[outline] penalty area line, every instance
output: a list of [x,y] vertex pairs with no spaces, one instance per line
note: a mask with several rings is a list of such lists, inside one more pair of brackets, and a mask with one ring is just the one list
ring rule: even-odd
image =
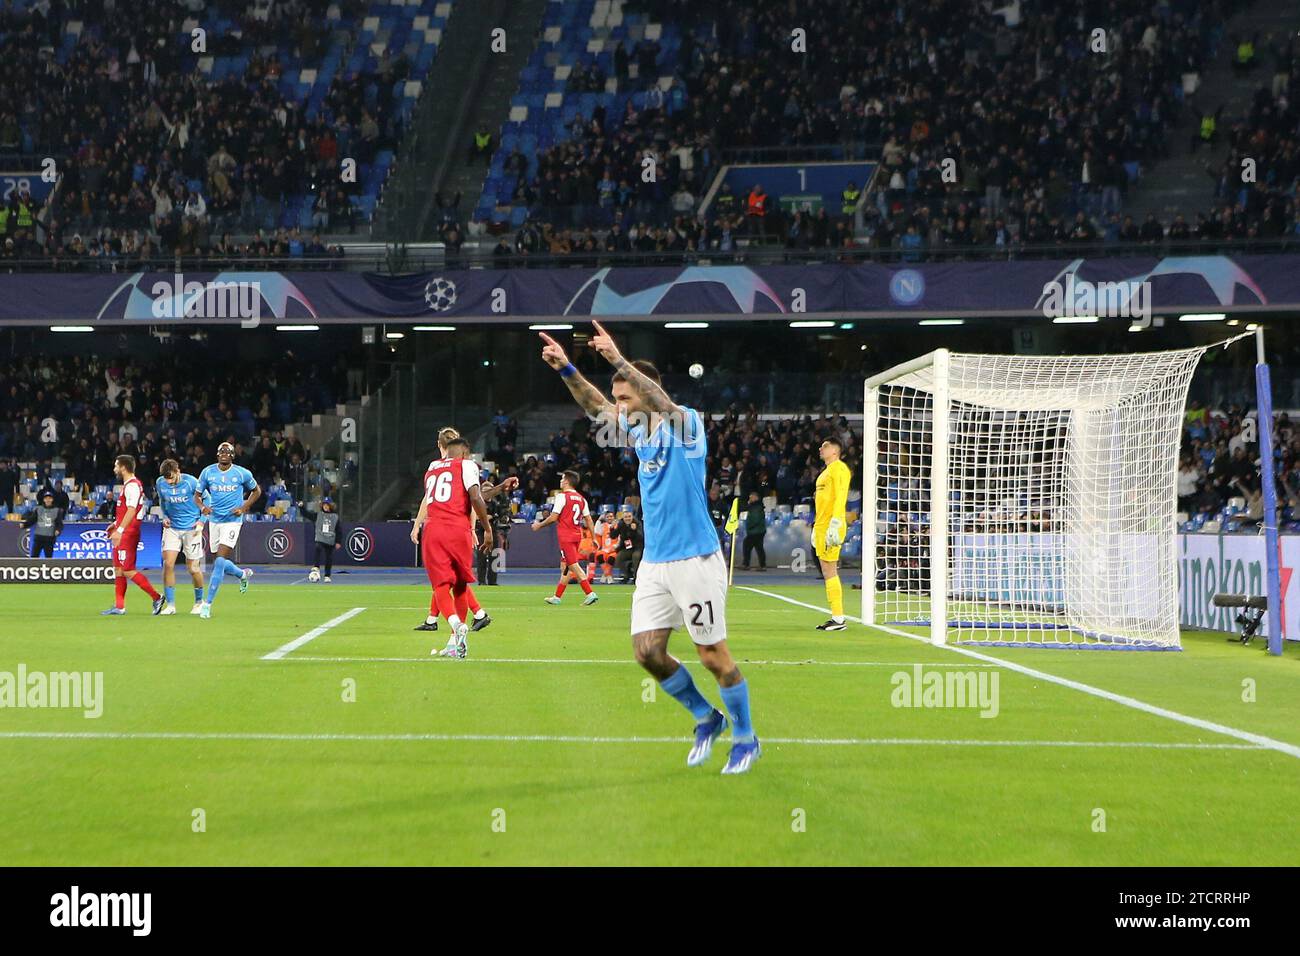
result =
[[[1185,714],[1087,684],[966,648],[947,644],[935,646],[925,637],[887,626],[871,624],[865,626],[984,662],[989,662],[1018,673],[1074,690],[1137,710],[1189,726],[1245,741],[1256,746],[1273,750],[1300,760],[1300,746]],[[737,586],[742,589],[824,613],[830,610],[772,592],[746,586]],[[845,615],[850,620],[865,624],[860,617]]]
[[[374,733],[175,732],[47,731],[0,731],[1,739],[248,741],[289,742],[467,742],[610,744],[686,744],[692,742],[690,737],[647,736],[510,735],[506,734]],[[1262,751],[1265,747],[1247,744],[1190,742],[1023,740],[895,738],[833,738],[763,737],[764,744],[852,747],[934,746],[977,747],[1116,749],[1203,750],[1229,750]]]
[[365,611],[366,607],[355,607],[346,612],[305,633],[276,649],[262,656],[261,660],[279,660],[285,658],[289,653],[326,633],[331,629],[341,624]]

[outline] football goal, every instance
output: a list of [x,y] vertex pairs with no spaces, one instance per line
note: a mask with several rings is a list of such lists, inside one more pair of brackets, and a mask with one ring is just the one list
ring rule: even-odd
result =
[[1084,648],[1179,649],[1175,513],[1177,463],[1188,388],[1199,360],[1210,346],[1162,352],[1082,356],[980,355],[937,350],[866,381],[864,419],[864,501],[863,622],[887,627],[928,629],[932,642]]

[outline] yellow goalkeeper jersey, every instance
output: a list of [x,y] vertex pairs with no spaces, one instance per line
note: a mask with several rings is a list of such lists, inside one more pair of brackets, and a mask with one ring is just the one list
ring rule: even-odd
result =
[[839,459],[828,465],[818,477],[816,482],[815,503],[815,528],[825,529],[833,518],[837,518],[843,523],[845,519],[847,498],[851,477],[850,469]]

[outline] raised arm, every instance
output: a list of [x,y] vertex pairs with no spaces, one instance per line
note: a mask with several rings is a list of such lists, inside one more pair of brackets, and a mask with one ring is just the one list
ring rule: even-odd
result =
[[512,476],[504,479],[499,483],[495,485],[489,485],[482,489],[481,494],[485,502],[490,500],[502,493],[512,491],[518,484],[518,478]]
[[597,333],[590,341],[591,346],[597,350],[640,396],[646,408],[663,415],[684,415],[681,408],[674,403],[661,386],[637,369],[633,363],[621,355],[614,341],[607,331],[597,322],[592,321]]
[[612,420],[616,417],[616,409],[610,400],[597,388],[585,379],[569,360],[562,347],[550,336],[545,333],[538,333],[545,343],[541,353],[544,361],[560,373],[575,400],[591,418],[608,418]]

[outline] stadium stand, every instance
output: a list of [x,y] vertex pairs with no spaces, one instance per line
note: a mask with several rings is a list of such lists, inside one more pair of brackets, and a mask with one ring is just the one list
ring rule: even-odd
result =
[[[206,4],[168,0],[119,0],[113,5],[24,1],[7,5],[0,22],[5,101],[22,106],[0,123],[0,151],[15,154],[23,168],[40,169],[48,156],[61,176],[49,193],[38,180],[9,192],[0,245],[9,259],[130,257],[205,250],[224,232],[256,233],[253,241],[234,247],[246,254],[318,255],[321,235],[354,231],[371,218],[394,162],[394,151],[410,118],[452,9],[450,0],[415,4],[317,0]],[[357,160],[355,182],[342,180],[340,160]]]

